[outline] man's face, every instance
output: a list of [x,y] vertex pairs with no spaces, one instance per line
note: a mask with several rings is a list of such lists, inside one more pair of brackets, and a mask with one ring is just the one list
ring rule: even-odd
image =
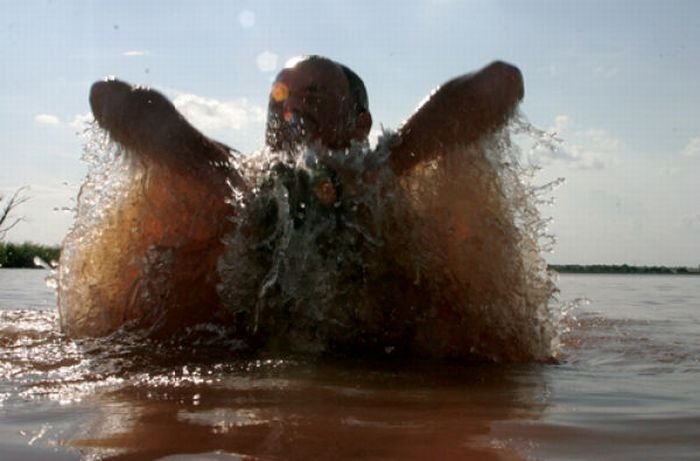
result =
[[300,144],[317,142],[326,147],[336,149],[348,147],[355,136],[356,111],[347,80],[341,68],[333,63],[320,60],[306,60],[282,71],[273,84],[268,107],[267,144],[275,150],[287,150]]

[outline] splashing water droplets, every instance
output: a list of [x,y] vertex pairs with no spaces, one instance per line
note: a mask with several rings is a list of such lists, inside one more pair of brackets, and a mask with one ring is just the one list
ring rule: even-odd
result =
[[[558,321],[549,304],[556,289],[540,252],[551,250],[554,240],[538,210],[560,181],[534,187],[535,166],[521,167],[522,152],[511,137],[523,135],[552,148],[555,138],[532,127],[519,115],[505,128],[472,145],[456,146],[398,178],[387,162],[396,134],[384,130],[374,150],[359,144],[335,154],[307,147],[293,152],[273,152],[268,149],[232,160],[232,167],[241,174],[243,185],[229,184],[230,196],[221,198],[231,204],[233,231],[224,238],[225,250],[218,262],[219,296],[234,320],[232,327],[238,340],[251,346],[283,351],[361,353],[441,357],[469,357],[511,361],[547,360],[557,353]],[[129,213],[129,201],[140,195],[133,184],[143,184],[145,172],[94,124],[89,128],[83,157],[89,170],[78,201],[76,225],[64,247],[64,264],[59,270],[59,286],[85,282],[79,268],[100,263],[100,251],[82,264],[71,264],[78,247],[103,239],[101,221],[114,218],[114,208]],[[155,249],[146,251],[149,285],[153,287],[178,270],[169,252]],[[109,236],[123,244],[130,245],[127,234]],[[92,322],[94,314],[86,312],[84,318]],[[162,312],[155,299],[152,309]]]
[[[518,116],[506,128],[475,145],[455,147],[438,160],[422,164],[404,178],[394,176],[387,162],[394,135],[384,131],[375,151],[358,145],[338,155],[306,149],[283,155],[264,150],[249,160],[244,171],[257,194],[246,198],[247,210],[236,217],[236,229],[226,240],[226,252],[218,264],[222,280],[220,295],[238,320],[238,331],[247,331],[252,342],[306,352],[334,351],[408,354],[435,357],[458,357],[473,356],[496,360],[549,360],[556,352],[558,325],[548,305],[556,289],[540,253],[555,242],[537,208],[560,181],[540,186],[531,185],[537,169],[520,167],[521,153],[510,134],[542,135]],[[340,196],[330,207],[314,193],[314,182],[330,179]]]

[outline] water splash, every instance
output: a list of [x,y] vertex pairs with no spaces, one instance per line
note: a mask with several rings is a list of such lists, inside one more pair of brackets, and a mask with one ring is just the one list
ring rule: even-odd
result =
[[[237,331],[249,341],[273,349],[319,352],[331,351],[438,357],[480,358],[511,361],[548,360],[556,355],[558,324],[549,304],[557,290],[541,254],[555,242],[538,210],[557,183],[533,186],[534,169],[520,166],[521,151],[511,140],[511,134],[523,132],[528,123],[517,116],[509,126],[474,145],[456,147],[401,178],[394,176],[386,161],[395,136],[386,132],[375,151],[359,146],[331,155],[306,148],[289,156],[262,151],[240,166],[256,195],[239,195],[235,230],[226,240],[226,251],[218,266],[223,280],[219,291],[228,309],[235,313]],[[331,206],[322,202],[313,184],[330,179],[339,197]]]
[[177,155],[140,145],[140,150],[130,150],[112,142],[107,134],[94,124],[88,131],[83,159],[88,165],[88,175],[79,193],[75,224],[64,241],[58,277],[58,304],[62,328],[73,337],[104,336],[124,327],[157,330],[165,335],[208,318],[216,308],[215,263],[221,250],[220,236],[230,210],[225,202],[223,173],[214,181],[209,173],[225,169],[205,163],[202,169],[193,169],[179,161]]
[[[239,345],[276,351],[331,352],[516,361],[549,360],[556,355],[560,322],[553,306],[556,287],[541,255],[555,243],[539,210],[559,182],[534,186],[535,167],[521,165],[522,152],[511,137],[524,134],[541,144],[552,141],[517,114],[508,126],[472,145],[456,146],[404,176],[396,178],[387,161],[395,135],[384,131],[375,150],[359,144],[340,152],[322,152],[309,148],[282,154],[264,150],[253,155],[233,158],[232,167],[243,175],[245,185],[237,184],[226,201],[234,208],[232,232],[224,238],[225,250],[218,264],[220,297],[231,317],[228,331]],[[148,205],[143,188],[151,175],[94,124],[88,130],[83,159],[88,165],[88,176],[78,199],[75,226],[65,242],[58,278],[59,294],[84,293],[66,304],[76,312],[61,311],[63,323],[84,322],[84,327],[114,331],[114,325],[126,324],[123,312],[105,312],[91,287],[114,284],[113,296],[148,296],[143,305],[154,311],[137,314],[155,319],[168,313],[164,298],[178,273],[201,264],[198,258],[176,259],[166,245],[131,251],[133,235],[124,231],[124,218],[141,216],[138,210]],[[117,284],[133,261],[122,259],[130,254],[141,254],[138,294]],[[86,256],[85,246],[106,241]]]
[[129,219],[128,214],[123,213],[118,217],[114,210],[129,208],[129,191],[142,181],[143,172],[135,168],[119,145],[112,142],[106,132],[94,122],[83,131],[85,142],[81,159],[87,166],[88,172],[80,191],[75,210],[75,221],[62,246],[61,259],[57,273],[48,280],[56,284],[59,302],[59,314],[62,319],[70,318],[78,329],[82,323],[90,324],[89,328],[102,329],[109,314],[96,312],[91,306],[91,287],[103,283],[104,279],[112,276],[116,281],[118,271],[124,269],[112,267],[111,274],[97,274],[97,271],[107,272],[110,268],[109,261],[111,255],[107,245],[119,245],[119,239],[114,235],[116,226],[109,223],[119,219]]

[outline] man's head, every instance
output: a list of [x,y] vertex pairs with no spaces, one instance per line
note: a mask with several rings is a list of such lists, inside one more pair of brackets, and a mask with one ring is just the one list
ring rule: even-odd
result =
[[330,149],[340,149],[349,147],[352,141],[365,141],[371,127],[372,121],[368,106],[367,92],[361,79],[350,69],[329,59],[318,56],[306,56],[295,60],[279,73],[273,84],[269,101],[266,140],[267,145],[276,150],[286,150],[305,143],[318,143]]

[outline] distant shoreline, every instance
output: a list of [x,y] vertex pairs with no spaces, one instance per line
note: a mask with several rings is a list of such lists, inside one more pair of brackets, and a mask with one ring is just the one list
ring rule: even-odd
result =
[[29,242],[25,242],[20,244],[14,243],[0,242],[0,268],[11,268],[15,269],[26,268],[47,268],[59,259],[60,253],[60,246],[50,246]]
[[[593,265],[589,266],[583,265],[549,265],[548,269],[561,274],[607,274],[612,275],[616,274],[629,275],[686,275],[695,276],[700,275],[700,270],[696,268],[655,266],[651,267],[643,266],[628,266],[624,269],[615,267],[605,266],[602,268],[598,265]],[[10,266],[2,265],[0,269],[47,269],[46,267],[33,265],[29,266]]]
[[[649,274],[672,275],[700,275],[700,265],[696,267],[674,266],[636,266],[624,264],[549,264],[547,269],[562,273],[585,274]],[[46,268],[35,264],[35,257],[48,264],[58,260],[60,255],[60,246],[50,246],[27,242],[20,244],[14,243],[0,242],[0,269],[6,268],[10,269],[27,268]]]
[[680,266],[676,267],[660,266],[631,266],[626,264],[618,265],[606,265],[598,264],[590,265],[568,264],[549,264],[548,269],[561,273],[588,274],[646,274],[669,275],[700,275],[700,267],[686,267]]

